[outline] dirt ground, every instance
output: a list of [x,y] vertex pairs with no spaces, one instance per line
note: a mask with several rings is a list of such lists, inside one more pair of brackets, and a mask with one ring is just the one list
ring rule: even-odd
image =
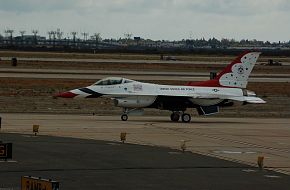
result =
[[[54,94],[68,90],[89,85],[96,81],[90,80],[62,79],[41,79],[19,78],[1,78],[0,89],[0,112],[14,112],[57,113],[114,114],[121,114],[121,108],[114,107],[111,101],[106,99],[84,100],[71,100],[57,99],[51,98]],[[268,83],[249,83],[248,89],[256,92],[258,96],[266,100],[268,104],[260,105],[248,105],[240,107],[223,108],[218,116],[253,117],[290,117],[290,83]],[[64,69],[79,70],[77,69],[112,70],[127,70],[132,72],[136,70],[157,71],[188,71],[192,70],[196,72],[208,72],[212,70],[218,71],[222,69],[225,65],[197,64],[186,64],[182,65],[178,64],[134,64],[112,63],[106,64],[102,63],[60,62],[37,62],[21,62],[17,67],[21,68]],[[261,73],[290,74],[290,66],[275,67],[263,66],[257,65],[252,73]],[[61,57],[69,55],[60,53],[54,54],[49,53],[45,54],[43,53],[11,52],[0,52],[0,56],[7,55],[18,55],[42,57],[49,56]],[[149,110],[144,113],[151,115],[157,114],[161,115],[170,114],[166,111],[154,110]],[[163,84],[184,84],[184,82],[178,81],[146,81]],[[7,61],[0,61],[0,67],[5,68],[11,68],[11,63]],[[150,55],[125,55],[128,56],[133,56],[141,58],[148,57],[148,59],[155,58]],[[88,55],[77,54],[76,57],[87,57]],[[192,114],[196,114],[196,111],[192,110]],[[217,60],[211,57],[206,59]],[[75,54],[69,54],[71,57]],[[118,55],[113,55],[111,58]]]

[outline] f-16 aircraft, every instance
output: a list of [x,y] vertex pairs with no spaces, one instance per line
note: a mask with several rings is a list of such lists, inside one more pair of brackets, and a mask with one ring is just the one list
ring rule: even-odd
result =
[[266,102],[260,98],[253,92],[246,89],[249,76],[260,54],[259,52],[246,52],[239,56],[213,79],[202,82],[189,82],[185,85],[181,86],[169,85],[164,85],[140,82],[124,78],[116,77],[111,77],[100,80],[93,84],[84,88],[80,88],[58,94],[56,97],[69,98],[92,98],[105,97],[110,98],[114,101],[114,105],[123,108],[123,113],[121,117],[122,121],[127,121],[129,113],[139,112],[145,108],[154,108],[164,110],[168,110],[172,112],[170,117],[172,121],[176,122],[180,120],[187,123],[191,121],[191,115],[186,112],[187,108],[196,108],[199,115],[209,115],[218,113],[220,107],[231,106],[237,101],[237,102],[261,104]]

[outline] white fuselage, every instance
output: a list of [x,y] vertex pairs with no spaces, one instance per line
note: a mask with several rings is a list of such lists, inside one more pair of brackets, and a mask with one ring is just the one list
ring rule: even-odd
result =
[[[188,97],[195,104],[203,106],[215,105],[229,97],[238,97],[243,96],[243,90],[238,88],[209,87],[189,86],[162,85],[148,83],[144,83],[136,81],[131,81],[133,82],[113,85],[93,85],[86,87],[96,92],[102,94],[102,96],[118,99],[119,98],[126,98],[129,100],[142,102],[144,103],[140,103],[140,107],[144,107],[148,106],[154,102],[157,96],[167,96],[184,97]],[[82,93],[74,92],[81,95],[78,97],[82,97]],[[87,94],[83,94],[83,96],[87,96]]]

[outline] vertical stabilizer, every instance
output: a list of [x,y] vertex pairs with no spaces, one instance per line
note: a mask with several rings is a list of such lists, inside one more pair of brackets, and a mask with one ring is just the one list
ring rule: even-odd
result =
[[259,58],[260,52],[246,52],[244,53],[238,57],[221,72],[218,74],[216,78],[208,81],[195,83],[193,82],[189,82],[188,85],[193,86],[217,87],[221,87],[242,88],[246,88],[248,81],[249,76],[253,69],[258,58]]

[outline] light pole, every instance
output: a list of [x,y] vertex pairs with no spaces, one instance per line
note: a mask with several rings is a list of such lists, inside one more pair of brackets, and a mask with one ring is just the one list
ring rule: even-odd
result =
[[10,39],[10,45],[14,44],[13,43],[13,36],[14,30],[8,29],[4,31],[6,32],[5,33],[9,35]]
[[74,32],[71,32],[72,37],[73,35],[73,44],[75,48],[76,45],[76,38],[77,32],[73,31]]
[[34,44],[37,45],[37,38],[38,30],[32,30],[32,32],[34,35]]
[[22,45],[24,45],[24,34],[27,32],[23,30],[21,32],[20,30],[21,38]]

